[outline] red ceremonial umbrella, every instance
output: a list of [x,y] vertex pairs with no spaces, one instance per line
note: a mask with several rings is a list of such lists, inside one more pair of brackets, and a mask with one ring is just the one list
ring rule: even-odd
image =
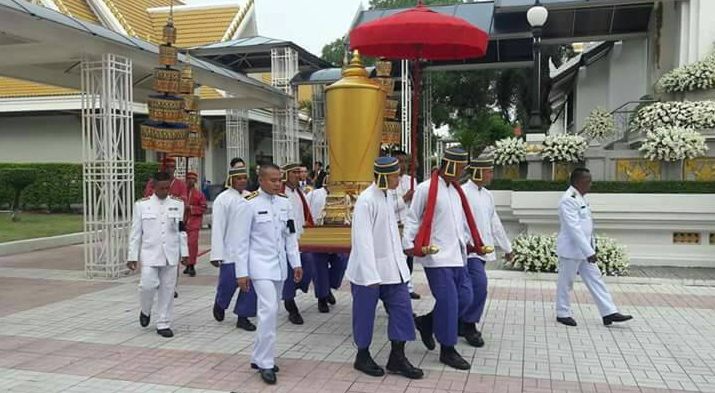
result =
[[350,35],[351,50],[357,50],[364,56],[414,60],[414,96],[412,130],[412,188],[414,188],[415,160],[417,149],[417,116],[419,105],[420,60],[457,60],[485,56],[488,43],[488,34],[462,19],[433,11],[423,5],[421,0],[416,7],[402,12],[361,25],[353,30]]

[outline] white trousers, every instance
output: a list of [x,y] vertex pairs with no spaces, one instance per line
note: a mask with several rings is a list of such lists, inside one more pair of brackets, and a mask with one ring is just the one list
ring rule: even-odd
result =
[[157,329],[165,329],[170,327],[173,318],[174,298],[174,291],[177,279],[177,273],[178,269],[177,265],[160,267],[142,266],[141,270],[140,293],[141,312],[150,316],[155,295],[158,291],[158,304],[157,311],[158,315],[157,324]]
[[597,265],[586,260],[578,260],[559,257],[559,266],[557,290],[557,317],[564,318],[573,316],[570,304],[570,293],[573,288],[573,284],[577,273],[580,275],[582,280],[590,292],[592,298],[596,304],[602,317],[608,315],[618,312],[610,294],[603,281],[601,272]]
[[277,321],[277,315],[284,283],[283,281],[263,280],[250,280],[257,295],[257,328],[254,349],[252,355],[252,362],[262,369],[272,369],[275,364],[274,358],[276,337]]

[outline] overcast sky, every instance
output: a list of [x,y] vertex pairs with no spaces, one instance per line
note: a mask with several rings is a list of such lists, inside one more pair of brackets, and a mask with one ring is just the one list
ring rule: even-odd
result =
[[[256,0],[257,21],[258,33],[263,36],[278,39],[289,40],[319,56],[324,45],[331,42],[346,33],[361,3],[367,6],[368,0]],[[246,0],[184,0],[188,4],[235,4],[242,3]]]

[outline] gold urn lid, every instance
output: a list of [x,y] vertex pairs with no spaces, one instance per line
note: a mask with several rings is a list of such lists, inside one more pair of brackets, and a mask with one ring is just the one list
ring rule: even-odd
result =
[[368,78],[368,72],[364,67],[360,57],[359,53],[356,49],[353,53],[353,57],[349,64],[345,65],[342,71],[342,79],[325,88],[326,92],[336,89],[345,88],[357,88],[380,89],[379,84]]

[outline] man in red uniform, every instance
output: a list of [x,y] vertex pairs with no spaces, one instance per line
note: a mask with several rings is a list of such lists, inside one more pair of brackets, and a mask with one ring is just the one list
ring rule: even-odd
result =
[[202,225],[203,215],[206,211],[207,207],[206,199],[203,193],[199,190],[195,188],[198,178],[198,174],[190,172],[186,175],[188,191],[186,195],[185,214],[186,229],[188,241],[189,255],[188,263],[183,273],[193,277],[196,275],[195,266],[197,259],[198,252],[199,234]]
[[[164,157],[161,161],[159,172],[164,172],[170,174],[171,180],[170,195],[183,199],[186,206],[187,204],[186,198],[187,196],[187,190],[186,183],[182,180],[174,177],[176,166],[175,158]],[[144,192],[144,197],[149,197],[153,194],[154,186],[152,179],[147,182]]]

